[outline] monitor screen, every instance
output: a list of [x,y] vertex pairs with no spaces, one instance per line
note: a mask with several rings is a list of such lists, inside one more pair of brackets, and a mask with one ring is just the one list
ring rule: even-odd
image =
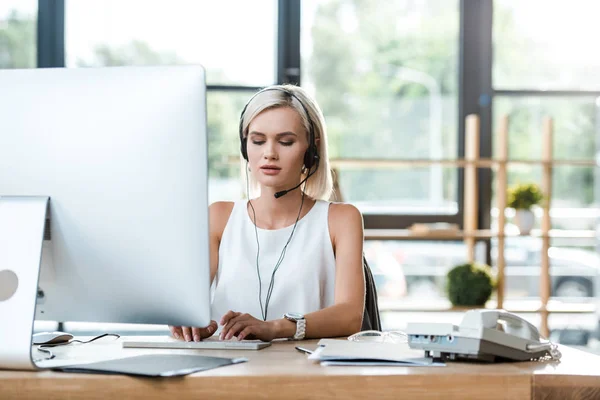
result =
[[163,67],[126,67],[65,69],[1,70],[0,77],[0,200],[5,196],[50,196],[49,216],[43,247],[36,310],[37,320],[130,323],[206,326],[210,323],[207,170],[206,90],[204,69],[198,66],[167,66]]

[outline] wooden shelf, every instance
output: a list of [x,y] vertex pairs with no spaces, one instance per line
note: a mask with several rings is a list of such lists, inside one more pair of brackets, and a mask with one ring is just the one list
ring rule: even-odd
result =
[[505,234],[504,237],[519,237],[528,236],[532,237],[541,238],[550,237],[548,238],[583,239],[596,238],[597,234],[595,230],[573,230],[551,229],[546,235],[541,233],[543,232],[538,229],[532,231],[529,235],[515,235]]
[[[380,311],[385,312],[452,312],[461,313],[473,309],[479,309],[483,307],[454,307],[448,300],[442,300],[423,305],[423,302],[416,302],[400,300],[388,300],[382,299],[378,302]],[[597,305],[591,302],[575,303],[570,303],[554,300],[550,300],[546,308],[546,313],[565,314],[584,314],[595,313],[597,309]],[[545,312],[541,300],[521,299],[523,300],[505,300],[503,308],[507,311],[515,313],[540,313]],[[497,309],[497,302],[494,300],[489,300],[483,308],[490,309]]]
[[455,233],[430,231],[432,232],[424,234],[415,233],[409,229],[364,229],[364,236],[365,240],[446,240],[450,241],[455,240],[463,240],[467,238],[473,238],[477,240],[484,240],[492,238],[503,237],[508,238],[513,237],[554,238],[577,239],[592,239],[597,237],[596,231],[592,230],[562,230],[556,229],[550,230],[548,234],[544,234],[539,230],[533,230],[530,235],[505,234],[501,235],[497,232],[489,230],[477,230],[471,233],[460,231]]
[[[330,165],[335,168],[363,168],[368,167],[375,168],[412,167],[419,166],[426,167],[435,165],[439,165],[451,167],[462,167],[474,165],[479,168],[495,168],[502,164],[505,165],[543,165],[548,164],[556,166],[566,166],[595,167],[600,165],[594,160],[554,159],[549,161],[539,160],[511,159],[504,160],[497,158],[457,159],[402,159],[358,158],[330,158]],[[228,156],[221,162],[237,165],[240,161],[240,156]]]
[[441,232],[437,232],[433,231],[426,234],[415,233],[408,229],[364,229],[364,236],[365,240],[464,240],[465,238],[488,239],[494,236],[490,230],[481,230],[471,233],[467,233],[463,231],[459,231],[455,233]]
[[[506,160],[489,158],[465,159],[381,159],[359,158],[334,158],[330,160],[331,165],[336,168],[363,168],[367,167],[376,168],[385,168],[411,166],[409,167],[421,166],[425,167],[429,166],[438,165],[454,167],[463,167],[473,165],[480,168],[491,168],[496,167],[501,164],[508,165],[543,165],[547,164],[555,166],[569,166],[592,167],[599,166],[595,160],[575,160],[571,159],[557,160],[556,159],[547,161],[543,160],[526,160],[522,159]],[[235,159],[239,162],[238,158]]]

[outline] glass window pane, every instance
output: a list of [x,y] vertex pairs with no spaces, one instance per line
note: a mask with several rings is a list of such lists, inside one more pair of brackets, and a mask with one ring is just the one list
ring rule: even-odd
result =
[[[380,159],[415,158],[455,158],[457,154],[457,100],[459,25],[459,6],[457,1],[437,0],[418,1],[398,0],[383,2],[374,0],[358,2],[347,0],[308,0],[302,2],[302,84],[315,95],[322,108],[328,125],[330,151],[332,158],[376,158]],[[368,201],[371,206],[385,205],[395,210],[391,213],[408,213],[413,206],[432,203],[437,207],[443,207],[446,202],[456,203],[456,191],[443,189],[446,173],[440,168],[406,168],[400,171],[375,169],[365,165],[361,171],[341,172],[341,189],[347,201]],[[368,191],[357,185],[349,184],[347,180],[373,182]],[[406,195],[389,188],[410,185],[402,189]],[[434,193],[421,188],[438,187]],[[450,172],[449,176],[454,179],[456,172]]]
[[37,53],[36,49],[37,37],[37,6],[38,2],[33,0],[3,0],[0,4],[0,68],[35,68],[37,63]]
[[[510,119],[509,134],[509,158],[516,159],[540,159],[543,121],[545,117],[551,117],[554,123],[553,154],[555,159],[593,160],[598,150],[598,139],[600,135],[600,98],[588,97],[581,98],[559,97],[519,97],[495,96],[493,109],[494,121],[494,133],[499,129],[499,123],[503,115],[508,115]],[[497,153],[497,145],[493,150]]]
[[[551,289],[551,297],[557,300],[564,301],[575,300],[579,302],[586,301],[595,302],[594,298],[600,294],[599,282],[600,276],[600,256],[593,246],[586,246],[581,241],[568,243],[564,238],[551,239],[551,246],[548,253],[550,261]],[[508,300],[521,299],[539,299],[540,289],[540,272],[542,243],[540,238],[536,238],[524,236],[507,238],[505,242],[505,295]],[[492,259],[495,266],[497,257],[497,240],[492,240]]]
[[207,97],[207,114],[209,166],[209,203],[216,201],[234,201],[244,197],[246,188],[242,180],[239,158],[240,154],[239,127],[239,117],[244,105],[254,92],[225,92],[209,91]]
[[[498,124],[504,114],[510,117],[509,132],[509,159],[541,160],[542,123],[546,116],[552,117],[554,122],[553,149],[554,158],[558,160],[594,160],[598,153],[598,139],[600,135],[600,103],[596,98],[510,97],[495,96],[494,105],[494,133],[500,128]],[[552,227],[558,229],[594,229],[597,222],[596,210],[600,205],[600,191],[599,168],[591,166],[555,165],[552,172],[552,192],[551,207]],[[509,166],[507,171],[508,185],[531,182],[541,184],[542,180],[542,170],[540,165],[513,165]],[[496,179],[492,184],[493,192],[492,207],[494,220],[497,216],[496,201]],[[509,219],[506,231],[517,233],[516,227],[511,224]],[[535,223],[539,229],[540,218]],[[538,216],[541,217],[541,210],[537,210]],[[496,145],[494,149],[496,155],[498,150]]]
[[[598,182],[597,176],[599,172],[597,167],[561,166],[553,166],[552,176],[551,223],[551,229],[578,230],[594,230],[600,219],[600,203],[596,194]],[[509,187],[518,183],[531,183],[542,184],[542,170],[540,166],[522,165],[510,165],[507,172],[507,179]],[[492,180],[493,193],[492,206],[493,225],[495,228],[498,214],[497,205],[497,182],[495,176]],[[518,234],[518,228],[511,222],[515,212],[507,208],[505,214],[507,218],[507,224],[504,229],[510,234]],[[543,211],[539,206],[533,208],[536,218],[534,228],[539,230]],[[585,242],[592,246],[597,238],[582,239],[573,239],[582,246]]]
[[275,82],[276,26],[276,0],[256,2],[237,0],[214,1],[176,0],[165,2],[152,2],[141,0],[118,1],[114,0],[90,1],[83,2],[66,0],[65,30],[66,64],[69,67],[86,66],[180,64],[199,63],[207,69],[207,84],[267,85]]
[[[424,308],[447,307],[448,303],[447,296],[445,291],[446,275],[452,267],[466,262],[467,256],[467,248],[463,242],[441,241],[389,241],[367,240],[364,247],[365,256],[372,271],[376,285],[380,308],[383,312],[393,310]],[[476,243],[476,261],[485,263],[485,247],[483,243]]]
[[596,51],[600,28],[597,19],[600,14],[600,2],[585,0],[573,0],[566,3],[562,1],[534,0],[523,1],[517,0],[494,0],[493,41],[494,45],[493,85],[496,89],[577,90],[600,90],[600,52]]
[[[552,168],[551,228],[566,230],[564,237],[551,238],[550,256],[552,297],[564,301],[569,298],[589,298],[597,295],[600,261],[597,250],[597,240],[593,234],[600,219],[598,175],[599,169],[594,166],[556,165]],[[595,160],[598,150],[600,103],[596,98],[540,97],[508,97],[496,96],[494,103],[494,133],[499,127],[498,123],[503,115],[510,116],[509,135],[509,158],[540,160],[541,156],[542,123],[546,115],[554,119],[553,149],[554,158],[560,160]],[[505,254],[506,264],[506,299],[539,299],[541,247],[541,238],[525,236],[507,238]],[[507,173],[508,185],[531,182],[542,184],[542,165],[509,165]],[[505,214],[507,218],[505,229],[508,234],[519,234],[514,221],[514,210],[507,209]],[[493,180],[492,227],[497,228],[498,210],[496,206],[497,190],[495,176]],[[540,229],[542,211],[539,207],[533,209],[536,216],[535,229]],[[492,240],[492,258],[495,262],[497,255],[496,241]]]
[[347,167],[337,168],[336,173],[339,182],[338,201],[350,201],[364,213],[386,215],[402,214],[407,215],[455,215],[458,211],[457,197],[458,189],[458,177],[456,168],[449,168],[441,166],[425,167],[381,168],[377,169],[362,166],[354,168]]

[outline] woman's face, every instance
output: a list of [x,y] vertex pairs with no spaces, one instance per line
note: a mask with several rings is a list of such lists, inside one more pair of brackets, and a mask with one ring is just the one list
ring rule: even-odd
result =
[[275,190],[284,189],[297,185],[300,181],[301,171],[304,164],[304,155],[308,147],[307,135],[299,115],[292,107],[280,107],[265,110],[256,116],[251,122],[248,128],[247,151],[251,173],[261,186],[274,188]]

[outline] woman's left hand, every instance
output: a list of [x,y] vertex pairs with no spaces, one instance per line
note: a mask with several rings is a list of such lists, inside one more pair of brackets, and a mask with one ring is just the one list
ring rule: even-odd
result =
[[276,338],[276,330],[273,321],[263,321],[255,318],[249,314],[243,314],[238,312],[228,311],[222,318],[220,323],[223,327],[220,336],[220,340],[228,340],[237,335],[238,340],[249,339],[257,339],[268,342]]

